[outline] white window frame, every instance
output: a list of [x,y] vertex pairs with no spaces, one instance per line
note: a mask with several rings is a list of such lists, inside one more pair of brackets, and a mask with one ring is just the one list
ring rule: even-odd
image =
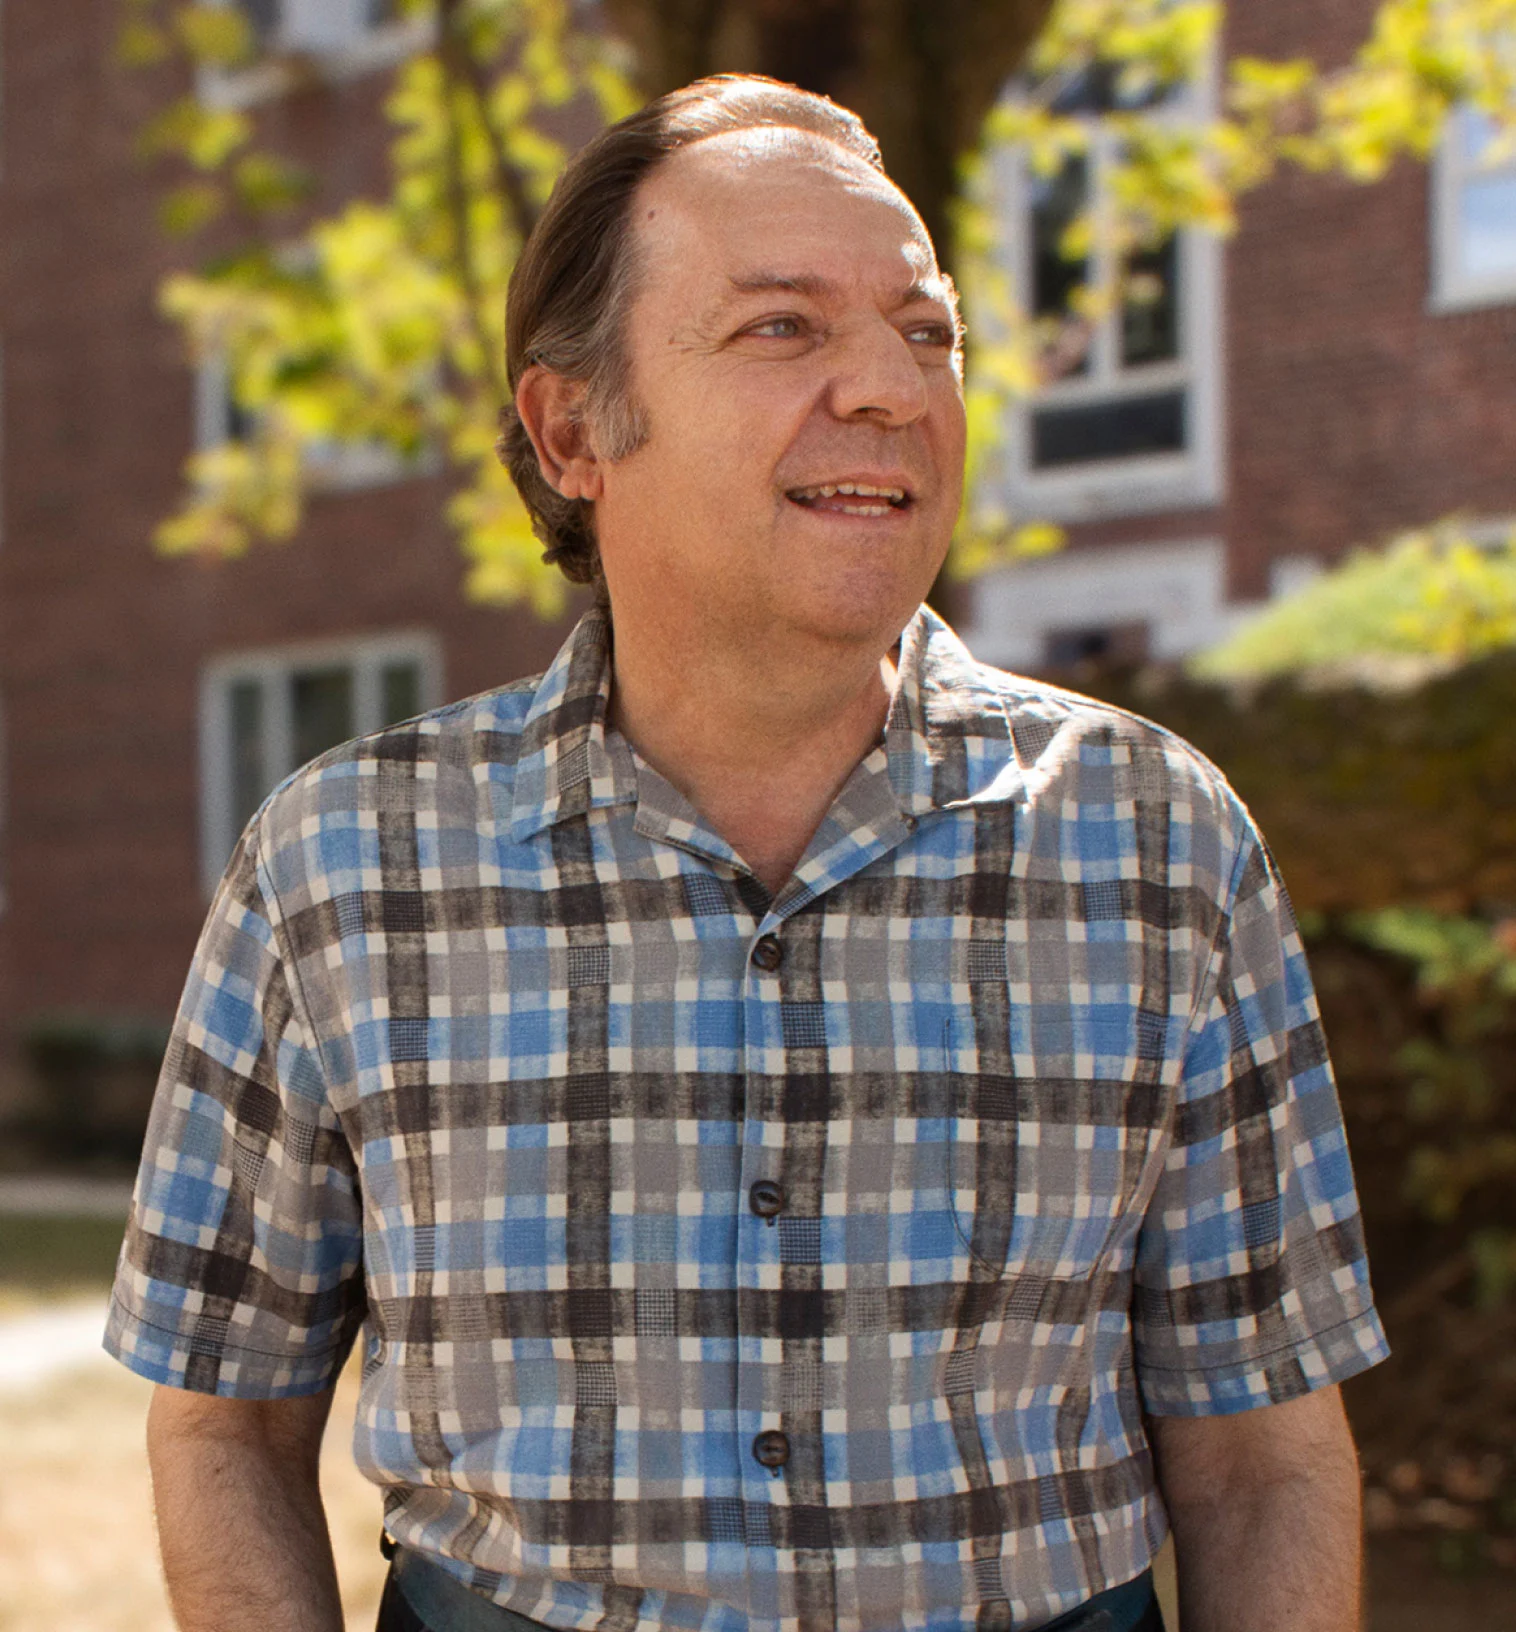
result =
[[[1120,312],[1109,314],[1094,333],[1089,374],[1062,378],[1012,407],[1006,419],[1006,441],[1000,470],[986,479],[1001,490],[1009,511],[1071,522],[1220,503],[1225,491],[1225,453],[1223,341],[1223,247],[1217,235],[1186,228],[1177,235],[1179,358],[1117,371]],[[1185,391],[1186,448],[1177,452],[1139,455],[1039,470],[1032,463],[1032,415],[1036,409],[1110,402],[1176,388]],[[1034,249],[1030,224],[1033,178],[1023,154],[1004,147],[992,156],[991,175],[995,204],[1009,224],[1010,274],[1021,310],[1031,311]],[[1111,159],[1116,138],[1094,118],[1089,156],[1097,231],[1091,271],[1104,282],[1113,270],[1111,246],[1099,242],[1100,174]],[[1216,95],[1214,64],[1201,81],[1175,95],[1162,116],[1180,121],[1207,117]]]
[[[257,63],[235,70],[203,69],[197,77],[197,95],[211,108],[246,109],[276,98],[295,88],[315,67],[324,78],[339,82],[395,67],[412,56],[432,48],[436,35],[434,16],[401,17],[370,25],[362,21],[363,0],[279,0],[282,23],[271,41],[268,53]],[[233,6],[237,0],[206,0],[211,5]]]
[[1446,129],[1433,157],[1430,180],[1431,272],[1430,310],[1436,313],[1475,309],[1492,305],[1516,303],[1516,266],[1506,272],[1482,277],[1470,274],[1463,268],[1459,230],[1459,209],[1463,187],[1472,181],[1487,178],[1516,179],[1516,155],[1491,167],[1465,153],[1459,126],[1473,111],[1463,107],[1451,110]]
[[442,647],[430,631],[412,629],[349,638],[299,642],[220,655],[210,660],[202,670],[198,710],[201,879],[206,896],[213,895],[238,836],[240,817],[233,807],[234,771],[229,699],[233,686],[251,681],[261,686],[263,699],[263,741],[269,791],[294,770],[294,723],[290,705],[290,681],[297,672],[349,666],[353,675],[353,722],[356,737],[383,728],[382,670],[397,662],[415,662],[419,677],[419,705],[423,712],[440,706],[444,696]]

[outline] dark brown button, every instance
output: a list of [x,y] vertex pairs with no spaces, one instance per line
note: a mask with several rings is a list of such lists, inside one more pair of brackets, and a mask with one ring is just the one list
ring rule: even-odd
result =
[[766,934],[757,941],[751,953],[751,959],[754,965],[763,971],[772,972],[778,969],[782,963],[784,955],[783,948],[778,938],[772,934]]
[[768,1430],[758,1434],[753,1441],[752,1450],[755,1458],[759,1464],[776,1472],[787,1463],[790,1453],[790,1446],[787,1436],[779,1430]]
[[785,1190],[778,1182],[771,1179],[761,1179],[753,1183],[750,1189],[750,1208],[757,1217],[771,1220],[784,1210],[787,1198]]

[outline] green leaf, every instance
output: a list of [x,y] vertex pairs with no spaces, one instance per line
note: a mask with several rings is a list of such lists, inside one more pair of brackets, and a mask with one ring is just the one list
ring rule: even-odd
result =
[[1420,659],[1455,665],[1516,644],[1516,536],[1497,546],[1470,543],[1455,517],[1439,526],[1402,535],[1381,551],[1363,551],[1290,596],[1274,602],[1225,643],[1193,660],[1192,671],[1201,677],[1253,679],[1332,668],[1359,661]]
[[187,237],[199,232],[223,212],[226,203],[221,188],[210,182],[188,183],[174,189],[161,200],[158,207],[159,222],[164,231],[175,237]]
[[218,5],[197,4],[178,7],[173,20],[178,34],[191,57],[199,64],[207,67],[232,68],[244,65],[256,55],[256,38],[243,11],[234,4]]
[[200,170],[216,169],[251,137],[251,124],[243,114],[230,110],[208,108],[192,94],[171,104],[145,126],[139,138],[139,149],[146,154],[179,153]]
[[132,18],[123,23],[116,40],[116,59],[125,67],[137,69],[153,67],[166,60],[173,50],[172,40],[164,30],[141,18]]
[[315,188],[315,178],[307,171],[270,154],[254,152],[243,155],[232,169],[232,184],[239,203],[253,213],[263,214],[286,208],[307,198]]

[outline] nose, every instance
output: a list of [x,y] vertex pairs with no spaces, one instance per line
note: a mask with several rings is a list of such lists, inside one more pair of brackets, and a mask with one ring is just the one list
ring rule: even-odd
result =
[[912,351],[911,343],[883,316],[862,321],[836,351],[837,365],[831,384],[831,409],[836,418],[846,421],[865,421],[891,427],[909,425],[923,416],[927,407],[927,390],[920,363]]

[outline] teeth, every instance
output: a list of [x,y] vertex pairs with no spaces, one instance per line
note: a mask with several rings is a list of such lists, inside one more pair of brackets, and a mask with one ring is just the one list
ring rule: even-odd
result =
[[[817,498],[831,498],[836,496],[882,498],[892,504],[902,503],[907,496],[903,489],[892,487],[881,487],[860,483],[845,482],[836,484],[826,484],[815,487],[798,490],[796,496],[804,499]],[[871,511],[877,507],[869,507]]]

